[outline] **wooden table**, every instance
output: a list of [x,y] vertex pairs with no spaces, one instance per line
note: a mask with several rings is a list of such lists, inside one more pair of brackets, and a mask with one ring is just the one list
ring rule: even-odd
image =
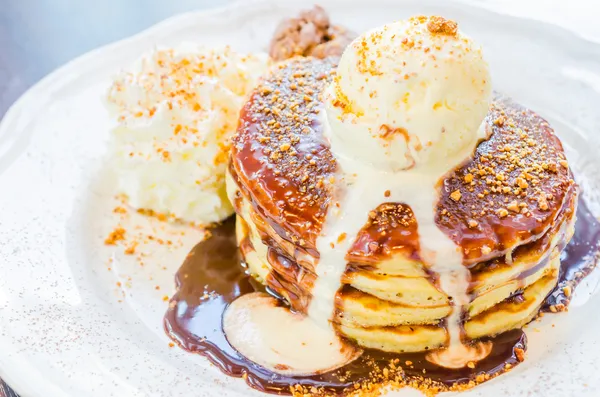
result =
[[[170,16],[188,11],[223,5],[229,0],[179,0],[175,1],[155,0],[0,0],[0,119],[15,100],[31,86],[53,70],[72,59],[99,46],[118,40],[136,33]],[[0,397],[17,397],[17,395],[0,379]]]

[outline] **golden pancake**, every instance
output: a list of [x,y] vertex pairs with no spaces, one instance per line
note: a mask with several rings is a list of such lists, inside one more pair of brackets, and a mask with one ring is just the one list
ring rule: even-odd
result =
[[[535,113],[497,94],[484,123],[491,136],[479,144],[472,158],[440,180],[440,199],[435,211],[435,223],[463,252],[464,264],[470,271],[470,303],[464,307],[465,338],[471,339],[494,335],[523,325],[535,316],[543,300],[556,283],[560,252],[572,236],[577,192],[560,143],[547,122]],[[335,175],[337,164],[322,136],[323,129],[318,116],[321,106],[319,92],[332,80],[336,59],[297,58],[277,65],[258,87],[242,111],[238,131],[234,139],[227,179],[228,196],[234,204],[238,218],[237,237],[245,261],[251,274],[290,303],[294,311],[305,312],[313,299],[312,288],[316,280],[315,268],[319,260],[316,244],[331,198],[331,179]],[[410,208],[402,203],[383,203],[371,211],[346,256],[347,263],[331,319],[341,334],[362,346],[389,351],[412,352],[441,347],[448,343],[445,320],[452,310],[450,299],[437,285],[437,277],[420,255],[418,224]]]

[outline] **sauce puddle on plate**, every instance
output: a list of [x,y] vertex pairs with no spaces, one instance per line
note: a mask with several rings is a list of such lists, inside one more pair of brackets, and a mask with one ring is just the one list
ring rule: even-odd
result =
[[[373,373],[390,367],[392,361],[404,371],[403,377],[408,385],[412,379],[426,378],[436,383],[448,386],[467,383],[483,376],[488,379],[519,363],[519,354],[526,349],[526,336],[522,330],[512,330],[493,338],[493,348],[490,354],[472,369],[467,367],[453,370],[436,366],[425,359],[425,353],[396,354],[367,349],[360,358],[333,372],[314,376],[294,377],[275,374],[249,361],[229,345],[222,328],[222,316],[228,304],[243,294],[258,291],[264,292],[265,288],[246,273],[241,261],[235,238],[235,216],[212,230],[212,236],[194,247],[175,276],[177,292],[171,300],[164,322],[166,333],[185,350],[205,356],[225,374],[235,377],[243,377],[250,386],[260,391],[277,394],[291,394],[292,388],[298,385],[330,393],[341,393],[346,389],[354,390],[355,384],[373,378]],[[600,224],[590,212],[584,202],[580,199],[574,236],[563,252],[558,285],[548,296],[543,306],[544,311],[554,311],[568,305],[572,291],[582,279],[594,269],[600,253]]]

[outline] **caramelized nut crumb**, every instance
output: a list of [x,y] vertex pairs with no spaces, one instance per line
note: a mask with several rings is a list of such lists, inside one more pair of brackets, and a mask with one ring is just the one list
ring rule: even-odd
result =
[[509,210],[513,212],[517,212],[517,214],[520,210],[520,208],[517,202],[518,201],[511,201],[513,202],[509,203],[507,207],[508,209]]
[[524,349],[520,348],[515,348],[514,350],[516,357],[519,362],[523,362],[525,358],[525,353]]
[[516,180],[516,184],[517,184],[519,188],[524,189],[526,189],[529,185],[527,181],[523,178],[517,178]]
[[454,201],[457,202],[461,199],[462,195],[460,191],[459,190],[455,190],[450,194],[450,198]]
[[431,16],[427,25],[429,31],[434,34],[440,34],[452,36],[456,36],[458,31],[458,26],[455,21],[449,20],[439,16]]

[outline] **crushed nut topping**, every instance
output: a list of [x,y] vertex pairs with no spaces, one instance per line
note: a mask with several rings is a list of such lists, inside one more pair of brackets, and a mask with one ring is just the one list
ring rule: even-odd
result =
[[450,194],[450,198],[455,201],[457,202],[461,199],[462,195],[460,191],[459,190],[455,190]]
[[452,36],[456,36],[458,33],[458,25],[455,21],[449,20],[439,16],[431,16],[427,25],[429,31],[434,34],[440,34]]

